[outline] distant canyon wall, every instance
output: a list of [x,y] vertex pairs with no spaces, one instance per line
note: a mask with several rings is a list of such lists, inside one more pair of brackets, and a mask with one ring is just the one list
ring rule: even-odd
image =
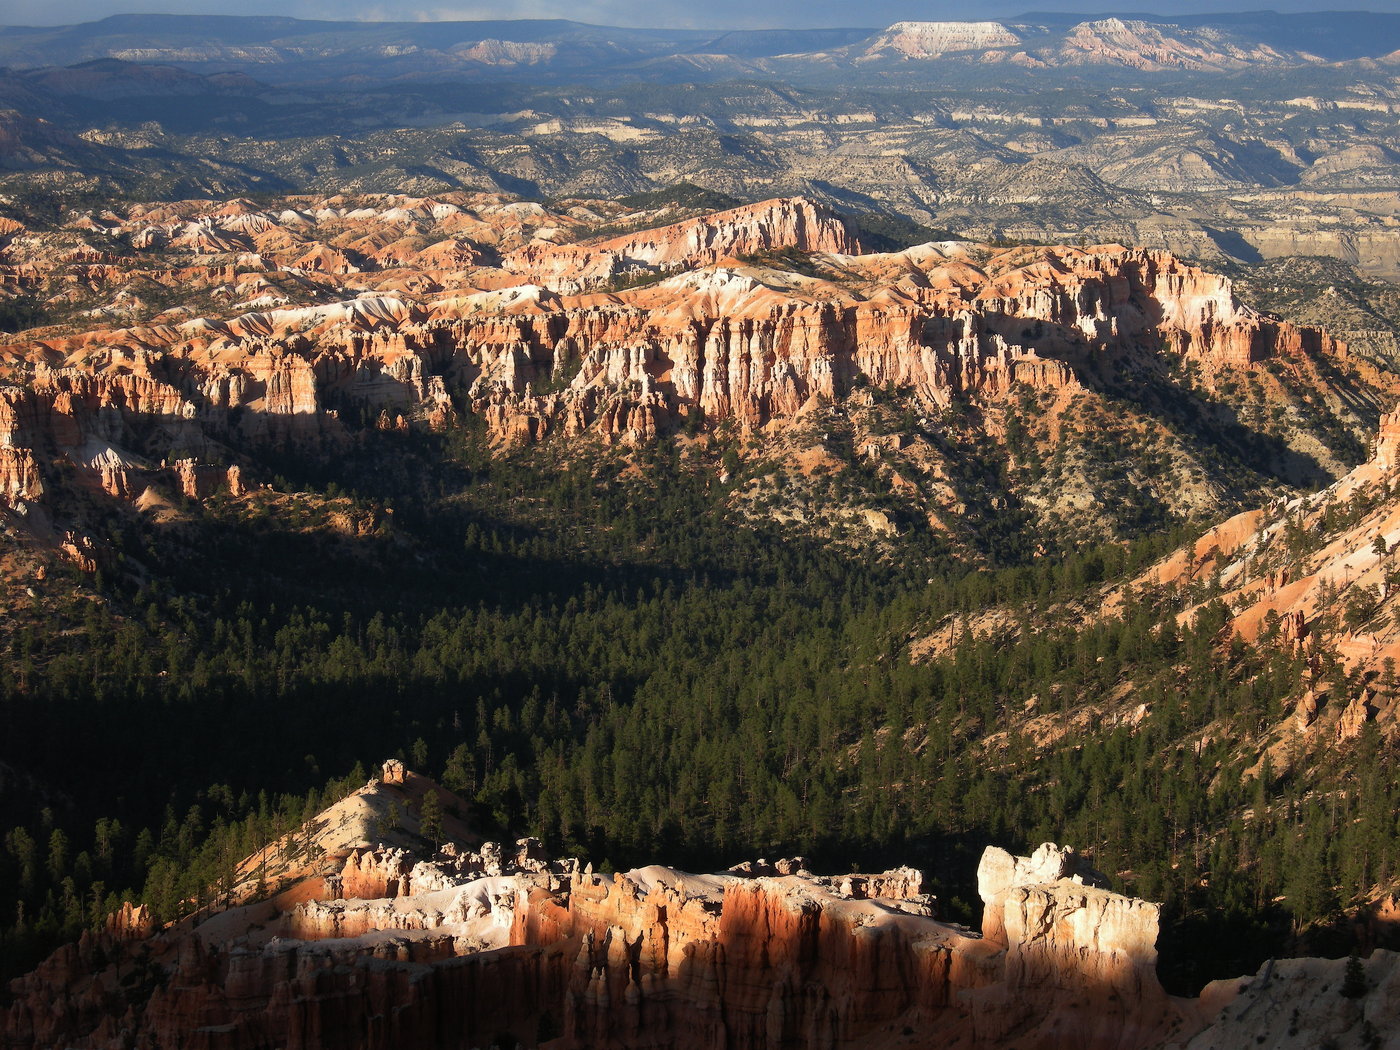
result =
[[[190,498],[243,482],[224,466],[227,446],[332,447],[363,427],[445,426],[465,415],[480,416],[500,444],[529,443],[552,433],[595,435],[605,441],[646,442],[699,412],[710,423],[732,420],[745,430],[784,420],[863,385],[902,388],[930,408],[956,397],[1001,398],[1018,383],[1034,389],[1064,389],[1107,361],[1192,362],[1207,372],[1246,368],[1271,356],[1344,354],[1326,334],[1261,316],[1235,301],[1227,280],[1184,264],[1168,253],[1116,247],[992,249],[962,244],[927,245],[892,255],[817,254],[809,273],[729,258],[729,251],[803,245],[823,253],[857,247],[843,225],[810,202],[785,200],[618,239],[611,263],[571,245],[522,248],[480,291],[415,301],[387,292],[326,305],[268,310],[174,324],[49,336],[15,347],[14,385],[0,388],[0,493],[11,501],[40,499],[56,463],[65,462],[115,497],[135,498],[150,480],[165,473]],[[591,290],[624,256],[657,274],[651,284],[614,292]]]

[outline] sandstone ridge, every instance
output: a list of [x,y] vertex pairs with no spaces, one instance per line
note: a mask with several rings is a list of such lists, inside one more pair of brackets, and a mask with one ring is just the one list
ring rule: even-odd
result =
[[[1218,599],[1228,612],[1226,633],[1256,643],[1276,645],[1301,657],[1304,670],[1296,689],[1261,742],[1276,772],[1359,737],[1369,724],[1390,738],[1400,732],[1400,707],[1394,699],[1393,666],[1400,657],[1400,623],[1394,615],[1400,592],[1396,555],[1400,550],[1400,505],[1394,495],[1400,460],[1400,408],[1383,415],[1371,458],[1324,490],[1239,514],[1141,574],[1133,586],[1173,588],[1183,596],[1182,620],[1194,618],[1204,605],[1198,593],[1202,580],[1219,581]],[[1350,672],[1350,682],[1324,672],[1332,663]]]
[[860,254],[861,242],[845,220],[825,206],[801,197],[774,200],[721,212],[646,231],[578,244],[554,245],[537,241],[505,256],[504,267],[562,290],[576,291],[631,274],[712,265],[727,259],[787,248],[808,252]]
[[[1028,859],[989,849],[978,875],[990,926],[983,935],[942,921],[912,868],[875,875],[816,876],[802,859],[749,863],[715,875],[694,875],[657,865],[605,877],[576,861],[548,862],[532,840],[513,848],[450,846],[427,859],[357,834],[371,825],[354,818],[394,802],[410,813],[433,784],[411,773],[393,777],[381,777],[312,821],[323,848],[298,852],[311,863],[280,867],[266,897],[248,892],[255,871],[265,883],[268,854],[250,857],[241,868],[249,879],[214,910],[153,932],[147,915],[127,908],[102,934],[85,936],[12,985],[13,1004],[0,1016],[0,1039],[6,1047],[72,1046],[375,1047],[418,1045],[483,1045],[507,1033],[527,1045],[548,1041],[555,1047],[885,1046],[890,1030],[906,1033],[900,1045],[937,1045],[999,1046],[1012,1036],[1036,1047],[1140,1047],[1198,1021],[1193,1004],[1167,999],[1154,975],[1157,908],[1086,884],[1074,853],[1046,844]],[[138,987],[119,979],[138,965],[148,976]]]
[[[600,217],[586,209],[557,212],[488,195],[437,198],[291,199],[266,210],[244,200],[142,206],[92,219],[125,256],[82,249],[56,255],[19,236],[4,249],[3,277],[18,286],[61,278],[89,297],[113,297],[78,324],[33,329],[6,348],[0,392],[0,494],[12,507],[39,501],[66,471],[117,499],[135,501],[162,479],[191,500],[247,487],[248,451],[269,447],[330,451],[369,427],[442,429],[476,416],[500,446],[527,444],[554,434],[638,445],[683,426],[779,427],[818,405],[839,402],[864,387],[898,390],[921,412],[946,408],[956,397],[997,404],[1017,389],[1072,393],[1107,368],[1196,369],[1208,383],[1274,362],[1310,375],[1347,352],[1324,333],[1263,316],[1237,301],[1228,282],[1163,252],[1101,246],[996,248],[968,243],[932,243],[891,254],[859,254],[859,241],[840,217],[800,198],[770,201],[586,245],[574,244]],[[184,288],[191,303],[118,324],[153,289]]]

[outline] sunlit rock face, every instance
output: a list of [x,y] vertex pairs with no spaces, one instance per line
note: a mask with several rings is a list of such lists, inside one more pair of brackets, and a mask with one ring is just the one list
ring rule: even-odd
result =
[[[745,864],[714,875],[694,875],[657,865],[604,877],[574,861],[549,862],[533,839],[511,847],[450,845],[428,859],[401,845],[369,843],[361,833],[372,825],[394,842],[407,842],[423,798],[437,786],[400,768],[398,780],[378,779],[312,821],[314,849],[295,848],[295,835],[245,860],[224,908],[156,931],[146,910],[126,908],[98,935],[88,934],[12,985],[13,1002],[0,1017],[0,1036],[7,1047],[179,1046],[349,1048],[483,1045],[507,1034],[528,1044],[556,1038],[562,1047],[871,1047],[888,1045],[892,1030],[908,1045],[1004,1046],[1136,1048],[1200,1023],[1194,1005],[1166,998],[1153,974],[1158,907],[1092,886],[1092,872],[1073,852],[1047,844],[1025,859],[989,848],[978,872],[986,913],[983,935],[939,920],[918,872],[907,867],[870,875],[817,876],[800,859]],[[385,830],[386,813],[405,814],[411,824]],[[138,968],[150,981],[121,980]],[[277,890],[259,897],[270,877]]]
[[[40,329],[7,349],[0,392],[0,495],[11,502],[40,499],[60,462],[111,495],[134,500],[163,473],[190,499],[238,489],[242,480],[226,470],[229,447],[332,451],[364,426],[444,428],[475,415],[503,447],[534,442],[553,434],[586,435],[608,443],[644,444],[696,417],[749,430],[793,419],[812,406],[846,397],[858,386],[896,387],[925,407],[947,406],[954,397],[1000,400],[1014,389],[1072,391],[1087,371],[1129,363],[1188,364],[1208,378],[1275,358],[1298,360],[1345,353],[1323,333],[1263,317],[1237,302],[1227,281],[1159,252],[1109,246],[995,248],[965,243],[928,244],[892,254],[866,254],[841,216],[802,198],[784,198],[593,243],[556,242],[584,231],[534,205],[478,202],[475,208],[395,198],[361,209],[336,200],[263,213],[244,203],[189,202],[134,212],[123,221],[131,259],[83,262],[83,280],[104,289],[124,289],[147,244],[182,247],[190,267],[141,273],[142,280],[186,286],[218,310],[166,312],[157,323],[113,327],[116,313],[97,311],[90,329]],[[271,292],[269,274],[294,275],[324,301],[287,305]],[[73,260],[37,257],[24,265],[73,268]]]

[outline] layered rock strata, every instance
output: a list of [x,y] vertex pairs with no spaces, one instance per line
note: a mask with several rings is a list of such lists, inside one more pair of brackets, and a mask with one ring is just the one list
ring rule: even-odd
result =
[[[442,243],[389,253],[388,231],[360,238],[356,273],[330,261],[309,270],[307,241],[278,265],[340,301],[282,307],[270,296],[245,300],[238,309],[138,326],[39,331],[4,351],[0,395],[0,495],[11,503],[41,499],[57,471],[71,469],[115,497],[134,499],[162,477],[191,499],[244,485],[225,465],[256,446],[334,447],[362,428],[447,427],[462,416],[480,416],[500,444],[529,443],[552,433],[643,443],[697,415],[751,429],[782,422],[864,385],[900,388],[925,407],[947,406],[955,397],[998,400],[1014,388],[1073,390],[1087,375],[1131,361],[1146,367],[1193,366],[1209,379],[1279,357],[1296,363],[1346,352],[1326,335],[1261,316],[1235,301],[1228,282],[1161,253],[1112,246],[996,249],[966,244],[930,244],[895,254],[852,255],[859,245],[839,217],[799,198],[770,202],[592,245],[555,244],[553,226],[504,254],[501,267],[455,259],[456,270],[418,270]],[[228,253],[256,241],[263,267],[298,224],[349,222],[354,208],[264,215],[232,202],[223,213],[186,221],[154,211],[142,218],[165,220],[125,234],[135,253],[143,238]],[[375,213],[382,225],[452,221],[484,239],[487,220],[523,222],[520,203],[470,220],[459,208],[419,202]],[[611,292],[569,293],[620,272],[617,267],[681,271],[654,284]],[[798,272],[751,255],[780,247],[815,253]],[[84,263],[84,279],[97,287],[117,280],[122,267]],[[220,288],[236,299],[250,274],[218,267]]]
[[[1197,1020],[1190,1006],[1167,999],[1153,975],[1158,909],[1084,884],[1074,854],[1045,845],[1029,860],[989,849],[979,874],[988,914],[986,936],[938,921],[911,868],[869,876],[817,877],[798,860],[699,877],[656,865],[607,878],[568,864],[544,864],[535,845],[523,841],[495,875],[477,871],[486,852],[415,863],[398,851],[361,850],[346,858],[333,877],[305,881],[276,896],[141,937],[143,918],[127,914],[107,933],[67,947],[12,987],[13,1003],[0,1017],[0,1040],[6,1047],[73,1046],[361,1047],[482,1045],[505,1038],[564,1047],[851,1047],[888,1045],[891,1032],[904,1032],[900,1045],[1140,1047]],[[400,894],[373,900],[328,897],[381,868]]]
[[557,289],[575,291],[639,272],[710,266],[726,260],[789,248],[800,251],[856,255],[862,250],[857,235],[844,220],[828,209],[804,198],[784,198],[709,215],[660,228],[598,241],[559,245],[536,241],[505,256],[504,267]]

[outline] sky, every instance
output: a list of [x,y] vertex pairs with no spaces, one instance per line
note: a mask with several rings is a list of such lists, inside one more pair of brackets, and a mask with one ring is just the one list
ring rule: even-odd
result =
[[881,26],[900,20],[1006,18],[1032,10],[1098,13],[1204,14],[1228,10],[1270,9],[1280,11],[1357,10],[1400,12],[1400,0],[1240,0],[1236,4],[1214,0],[1129,0],[1118,6],[1104,0],[982,0],[943,0],[915,2],[908,0],[767,0],[758,4],[751,0],[531,0],[242,0],[234,6],[226,0],[0,0],[0,25],[61,25],[90,21],[121,13],[275,14],[301,18],[409,21],[466,20],[489,18],[565,18],[602,25],[719,28],[850,26]]

